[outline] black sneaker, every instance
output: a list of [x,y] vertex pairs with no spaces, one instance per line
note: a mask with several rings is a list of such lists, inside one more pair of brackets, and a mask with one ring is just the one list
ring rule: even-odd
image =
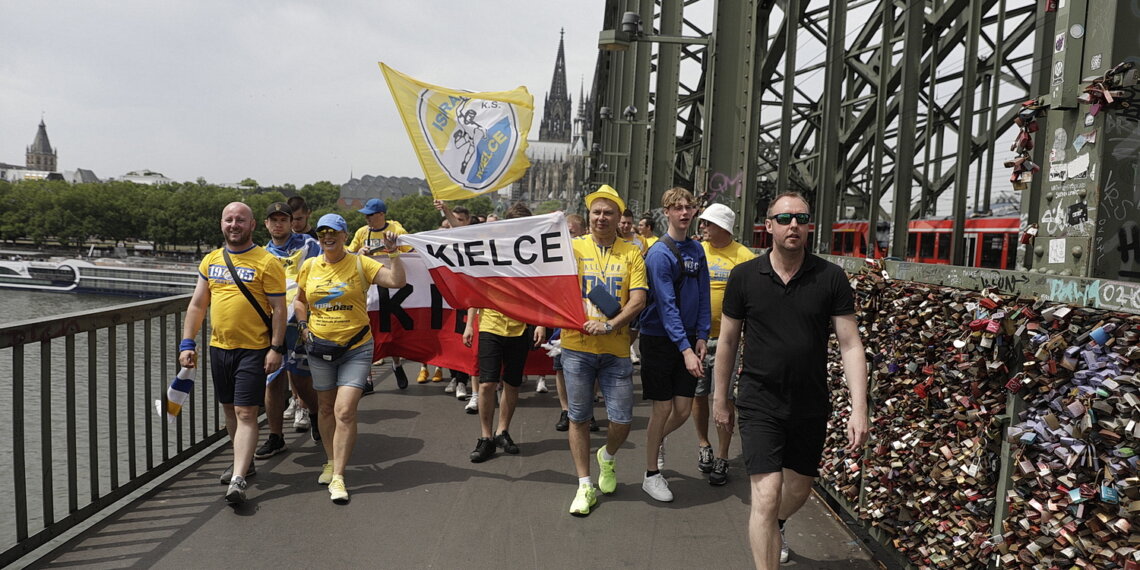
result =
[[712,446],[700,446],[698,456],[698,470],[703,473],[712,473],[714,460]]
[[[233,466],[231,462],[226,468],[220,478],[220,483],[227,485],[231,482],[233,471]],[[251,463],[246,473],[244,478],[248,479],[256,475],[256,471],[255,464]]]
[[569,430],[569,426],[568,411],[564,410],[560,412],[560,418],[555,426],[556,431],[564,432]]
[[315,442],[320,442],[322,438],[321,439],[321,434],[319,429],[318,414],[315,410],[310,415],[311,425],[310,431],[312,440]]
[[246,498],[246,494],[245,492],[247,485],[245,479],[237,480],[231,482],[225,496],[226,501],[231,504],[237,505],[245,502]]
[[518,454],[520,450],[516,444],[513,441],[507,431],[503,431],[499,435],[495,436],[494,441],[496,446],[509,454]]
[[709,475],[709,484],[715,486],[721,486],[726,484],[728,480],[728,462],[726,459],[716,458],[713,463],[713,467]]
[[363,391],[363,394],[366,395],[370,394],[374,392],[374,382],[373,384],[371,372],[366,380]]
[[481,438],[478,439],[476,447],[469,455],[471,463],[480,463],[492,457],[494,454],[496,446],[495,442],[490,438]]
[[280,453],[286,451],[285,443],[282,435],[270,433],[266,442],[256,450],[254,457],[257,459],[266,459]]
[[395,366],[394,373],[397,383],[398,388],[402,390],[407,388],[408,384],[408,379],[406,374],[401,364],[400,366]]
[[595,418],[591,417],[589,420],[589,431],[596,432],[600,430],[600,428]]

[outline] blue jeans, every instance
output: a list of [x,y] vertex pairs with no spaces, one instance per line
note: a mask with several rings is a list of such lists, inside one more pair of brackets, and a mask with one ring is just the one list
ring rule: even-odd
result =
[[319,358],[310,359],[309,365],[313,381],[313,388],[317,391],[327,391],[343,386],[349,386],[357,388],[363,391],[365,386],[373,359],[373,342],[369,340],[360,346],[346,352],[338,359],[330,362]]
[[579,423],[587,421],[593,416],[593,406],[594,384],[596,379],[605,398],[608,421],[619,424],[631,424],[633,413],[633,384],[632,379],[633,367],[629,357],[619,357],[609,354],[596,354],[563,349],[561,357],[568,402],[568,416],[571,421]]

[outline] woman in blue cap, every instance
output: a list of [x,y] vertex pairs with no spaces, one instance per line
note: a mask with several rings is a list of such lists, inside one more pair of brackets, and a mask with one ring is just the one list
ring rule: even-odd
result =
[[350,255],[345,246],[347,239],[347,223],[339,214],[326,214],[318,221],[317,232],[323,255],[306,260],[298,275],[298,294],[294,303],[299,327],[309,349],[309,360],[314,388],[318,393],[320,431],[328,460],[323,466],[317,483],[329,485],[330,499],[340,505],[348,502],[344,471],[356,439],[356,412],[373,359],[373,341],[370,331],[366,297],[367,289],[373,284],[388,288],[401,288],[407,283],[396,245],[397,234],[386,231],[383,240],[389,259],[386,265],[364,255]]

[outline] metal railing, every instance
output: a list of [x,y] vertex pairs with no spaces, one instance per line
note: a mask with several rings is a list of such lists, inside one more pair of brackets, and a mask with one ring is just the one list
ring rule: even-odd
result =
[[[0,405],[10,412],[11,437],[0,439],[0,457],[10,461],[11,487],[0,493],[0,513],[13,513],[1,519],[0,567],[5,566],[102,510],[225,436],[224,419],[205,374],[199,373],[192,395],[172,424],[156,416],[155,399],[166,409],[166,387],[178,369],[176,352],[189,295],[121,305],[106,309],[0,326]],[[202,329],[200,345],[205,346],[209,326]],[[202,357],[199,370],[209,369]]]

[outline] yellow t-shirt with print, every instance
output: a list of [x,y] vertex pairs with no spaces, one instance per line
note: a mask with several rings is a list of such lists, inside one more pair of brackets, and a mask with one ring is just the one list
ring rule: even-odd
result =
[[[309,327],[313,334],[323,339],[344,345],[364,327],[369,325],[366,292],[381,267],[380,263],[368,257],[347,254],[336,263],[327,263],[323,255],[305,261],[298,277],[298,286],[305,294],[309,311]],[[355,348],[373,340],[369,331],[361,340],[349,348]],[[365,281],[363,281],[357,267],[357,258],[361,261]]]
[[[210,292],[211,346],[229,350],[236,349],[263,349],[270,345],[270,332],[253,306],[232,280],[221,248],[206,255],[199,266],[200,276],[208,282]],[[267,315],[273,314],[267,298],[284,295],[286,290],[283,266],[278,259],[260,246],[254,246],[240,253],[230,252],[230,256],[239,277]]]
[[527,324],[513,319],[493,309],[484,308],[480,309],[479,332],[485,332],[504,337],[517,337],[522,335],[525,331]]
[[[572,244],[577,264],[583,302],[587,317],[591,320],[604,321],[609,319],[586,297],[594,286],[603,286],[624,306],[628,303],[630,291],[637,289],[649,290],[644,263],[639,247],[619,238],[611,248],[603,248],[597,245],[590,234],[572,239]],[[628,357],[630,345],[629,329],[627,325],[603,335],[590,335],[574,330],[564,330],[562,334],[562,348],[596,354],[609,354],[620,357]]]
[[642,237],[643,242],[646,244],[645,251],[652,247],[653,244],[657,242],[659,239],[657,236],[647,237]]
[[714,248],[709,241],[703,241],[702,245],[706,256],[710,277],[711,328],[709,338],[718,338],[721,324],[722,307],[727,280],[731,271],[736,265],[752,259],[757,255],[735,240],[723,248]]
[[[350,252],[356,252],[362,247],[367,246],[370,250],[370,255],[377,255],[385,253],[386,251],[383,239],[386,232],[391,231],[398,235],[402,235],[408,233],[404,227],[398,222],[393,220],[386,220],[386,227],[382,230],[372,230],[367,224],[358,229],[346,249]],[[412,248],[405,246],[401,246],[397,248],[402,252],[409,252]]]

